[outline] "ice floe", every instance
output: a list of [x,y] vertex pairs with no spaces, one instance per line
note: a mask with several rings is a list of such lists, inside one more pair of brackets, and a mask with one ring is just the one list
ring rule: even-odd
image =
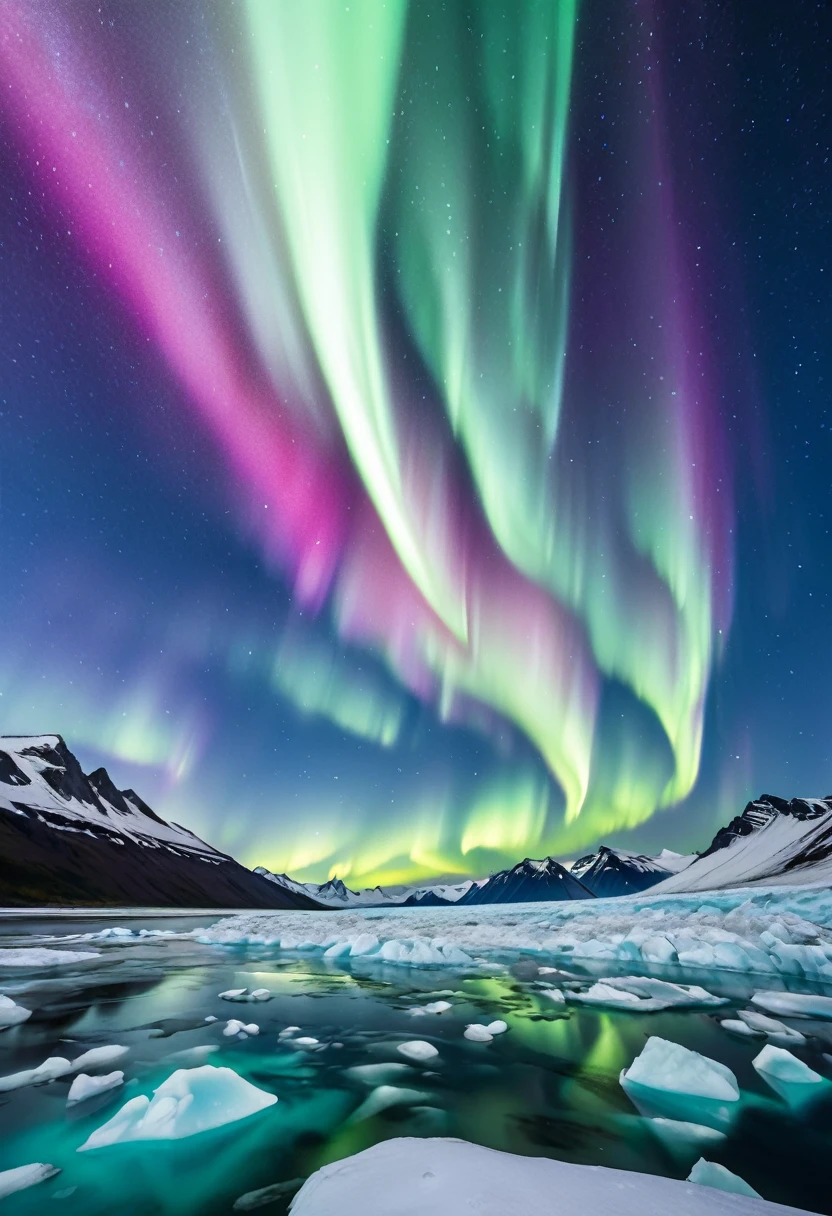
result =
[[30,1085],[39,1084],[54,1080],[73,1071],[73,1065],[68,1059],[61,1057],[49,1057],[40,1065],[33,1069],[23,1070],[15,1073],[0,1077],[0,1092],[6,1092]]
[[421,1062],[434,1059],[439,1055],[438,1050],[435,1046],[425,1041],[415,1040],[402,1043],[398,1045],[397,1050],[408,1058]]
[[485,1028],[490,1035],[495,1036],[508,1032],[508,1025],[504,1020],[498,1019],[488,1024]]
[[738,1018],[753,1030],[767,1035],[772,1041],[781,1046],[787,1044],[797,1046],[805,1044],[807,1037],[800,1032],[778,1020],[753,1010],[745,1010],[738,1013]]
[[129,1141],[146,1140],[180,1139],[244,1119],[276,1103],[277,1096],[257,1088],[228,1067],[215,1067],[206,1064],[192,1069],[179,1069],[155,1090],[152,1099],[142,1095],[132,1098],[108,1121],[91,1134],[78,1151],[91,1150]]
[[751,893],[747,890],[671,895],[644,895],[543,905],[512,905],[510,917],[502,905],[465,908],[353,909],[326,914],[296,911],[246,913],[227,917],[193,934],[200,941],[215,944],[262,944],[288,951],[319,952],[332,959],[345,958],[413,966],[473,966],[496,965],[486,955],[517,950],[563,960],[603,962],[683,970],[710,969],[726,972],[803,977],[832,982],[832,890],[782,888]]
[[0,967],[32,967],[37,968],[71,964],[88,960],[99,957],[101,952],[95,951],[76,951],[39,948],[10,948],[0,950]]
[[96,1077],[81,1073],[75,1076],[69,1090],[67,1098],[67,1105],[73,1105],[86,1100],[89,1098],[119,1087],[123,1082],[125,1074],[121,1071],[114,1071],[110,1073]]
[[689,1153],[691,1149],[714,1148],[726,1140],[726,1134],[714,1128],[681,1120],[656,1117],[647,1120],[648,1127],[665,1145],[675,1155]]
[[753,1003],[768,1011],[786,1016],[828,1019],[832,1019],[832,998],[815,994],[803,994],[775,991],[759,991],[751,999]]
[[41,1163],[36,1163],[8,1169],[0,1172],[0,1199],[19,1191],[25,1189],[56,1176],[60,1171],[51,1164]]
[[17,1025],[28,1019],[31,1015],[31,1010],[16,1004],[10,997],[0,994],[0,1030],[6,1029],[12,1026]]
[[786,1049],[768,1043],[752,1061],[753,1066],[762,1078],[790,1105],[799,1106],[815,1098],[829,1088],[829,1082]]
[[740,1177],[721,1165],[701,1158],[696,1163],[688,1176],[687,1181],[706,1187],[737,1195],[760,1198],[759,1193]]
[[508,1212],[537,1216],[552,1213],[581,1212],[582,1216],[652,1216],[672,1211],[675,1216],[807,1216],[794,1209],[747,1196],[652,1175],[568,1163],[545,1158],[518,1156],[451,1139],[400,1137],[380,1143],[356,1155],[324,1166],[309,1178],[293,1201],[292,1216],[411,1216],[459,1216],[460,1212],[475,1211],[481,1216],[505,1216]]
[[129,1048],[121,1045],[102,1045],[88,1050],[72,1061],[72,1067],[74,1071],[85,1069],[96,1068],[108,1065],[121,1058],[129,1052]]
[[620,1082],[631,1101],[644,1116],[661,1117],[692,1122],[722,1130],[729,1126],[739,1106],[739,1088],[734,1074],[724,1065],[689,1049],[653,1035],[633,1063],[620,1074]]
[[230,989],[220,993],[219,997],[224,1000],[234,1002],[257,1002],[266,1001],[271,999],[271,993],[269,989],[263,988],[259,988],[251,991],[247,988]]

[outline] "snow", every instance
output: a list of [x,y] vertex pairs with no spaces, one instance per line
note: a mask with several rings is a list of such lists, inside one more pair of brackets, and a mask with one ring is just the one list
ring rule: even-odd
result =
[[413,1040],[398,1045],[397,1050],[403,1055],[410,1059],[422,1062],[428,1060],[436,1058],[439,1054],[437,1048],[428,1042],[417,1040]]
[[488,1043],[493,1040],[493,1036],[489,1029],[484,1025],[480,1024],[469,1024],[464,1031],[464,1037],[471,1041],[483,1043]]
[[820,1075],[786,1049],[768,1043],[752,1062],[753,1066],[763,1079],[790,1105],[798,1106],[815,1098],[829,1087],[829,1083]]
[[275,947],[288,952],[318,952],[331,959],[347,958],[409,966],[483,967],[494,956],[522,950],[552,961],[626,964],[632,970],[657,967],[680,972],[702,969],[832,983],[832,890],[826,888],[719,891],[707,895],[657,895],[654,887],[645,895],[540,904],[479,905],[475,907],[356,909],[327,913],[295,911],[244,913],[223,918],[209,928],[195,931],[196,940],[217,945],[253,944]]
[[814,994],[799,994],[787,992],[761,991],[752,996],[752,1003],[771,1012],[789,1016],[832,1019],[832,998]]
[[696,1163],[688,1176],[687,1181],[706,1187],[738,1195],[759,1198],[759,1193],[741,1178],[722,1165],[700,1158]]
[[177,1070],[155,1090],[152,1100],[142,1094],[130,1099],[113,1118],[92,1133],[78,1151],[85,1151],[128,1141],[180,1139],[244,1119],[276,1103],[278,1097],[256,1087],[229,1068],[206,1065],[195,1068]]
[[689,1049],[656,1036],[651,1036],[635,1061],[620,1074],[620,1082],[631,1101],[643,1115],[665,1117],[699,1123],[722,1130],[730,1124],[739,1105],[739,1088],[734,1074],[724,1065]]
[[0,1199],[56,1176],[60,1171],[50,1164],[42,1163],[36,1163],[0,1171]]
[[12,948],[8,949],[0,949],[0,967],[44,967],[64,965],[85,961],[99,956],[100,952],[60,950],[41,948]]
[[67,1097],[67,1106],[71,1105],[116,1088],[123,1083],[124,1075],[123,1071],[114,1071],[99,1077],[94,1077],[81,1073],[74,1078]]
[[459,1216],[463,1212],[476,1212],[480,1216],[582,1216],[694,1216],[799,1216],[799,1211],[759,1199],[657,1176],[574,1164],[538,1157],[523,1157],[452,1139],[401,1137],[383,1142],[353,1156],[325,1166],[310,1177],[292,1202],[292,1216],[444,1216]]
[[28,1019],[31,1015],[31,1010],[25,1008],[16,1004],[10,997],[0,994],[0,1030],[19,1024]]

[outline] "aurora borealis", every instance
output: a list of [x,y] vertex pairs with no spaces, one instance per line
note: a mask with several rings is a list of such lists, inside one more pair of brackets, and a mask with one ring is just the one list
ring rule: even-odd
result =
[[0,236],[3,263],[0,731],[63,733],[83,759],[107,764],[157,807],[248,862],[319,880],[336,873],[353,884],[482,872],[525,855],[573,856],[598,842],[689,848],[763,785],[793,796],[832,789],[827,730],[808,690],[829,675],[824,567],[828,538],[810,478],[825,469],[823,218],[811,204],[824,164],[822,53],[777,37],[742,6],[569,0],[349,0],[189,0],[173,4],[6,1],[0,8],[0,152],[5,170]]

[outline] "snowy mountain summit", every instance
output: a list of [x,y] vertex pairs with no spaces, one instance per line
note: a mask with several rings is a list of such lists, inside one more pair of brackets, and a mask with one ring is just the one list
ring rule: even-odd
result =
[[161,818],[131,789],[119,790],[103,767],[87,775],[60,735],[38,736],[0,736],[0,855],[3,859],[0,904],[119,904],[198,907],[319,907],[308,895],[277,894],[272,886],[186,829]]
[[571,867],[571,874],[575,877],[596,896],[604,897],[638,893],[669,877],[675,868],[670,863],[671,854],[665,859],[632,853],[602,845],[596,852],[578,859]]

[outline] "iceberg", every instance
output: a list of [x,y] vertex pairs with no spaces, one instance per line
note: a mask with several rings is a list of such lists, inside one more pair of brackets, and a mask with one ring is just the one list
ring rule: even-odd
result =
[[36,1163],[0,1171],[0,1199],[49,1179],[57,1175],[60,1171],[50,1164],[42,1163]]
[[652,1035],[635,1061],[620,1073],[620,1082],[631,1101],[643,1115],[696,1123],[721,1130],[729,1126],[739,1106],[739,1088],[734,1074],[724,1065],[689,1049]]
[[688,1176],[687,1181],[694,1183],[701,1186],[719,1190],[734,1194],[760,1198],[759,1193],[741,1178],[722,1165],[700,1158],[696,1163]]
[[807,1216],[804,1212],[760,1199],[659,1176],[600,1167],[590,1167],[545,1158],[520,1156],[453,1139],[400,1137],[383,1141],[355,1155],[324,1166],[308,1179],[293,1200],[292,1216],[436,1216],[454,1216],[475,1211],[481,1216],[505,1216],[509,1213],[539,1216],[580,1212],[582,1216],[649,1216],[673,1212],[673,1216]]
[[508,1032],[508,1025],[504,1020],[498,1019],[488,1024],[485,1028],[488,1033],[493,1036],[499,1035]]
[[820,1095],[829,1086],[829,1082],[786,1049],[768,1043],[753,1060],[752,1065],[759,1074],[789,1105],[800,1106]]
[[411,1059],[422,1062],[438,1057],[438,1049],[430,1043],[424,1041],[414,1040],[397,1045],[397,1050],[402,1054]]
[[743,1020],[738,1019],[725,1019],[720,1022],[720,1026],[725,1030],[731,1033],[745,1037],[757,1038],[761,1038],[765,1035],[763,1031],[754,1027]]
[[776,1043],[781,1046],[788,1042],[796,1046],[806,1044],[806,1036],[800,1032],[778,1020],[752,1010],[738,1012],[738,1018],[755,1031],[765,1034]]
[[157,1088],[152,1099],[143,1095],[132,1098],[106,1123],[93,1132],[77,1151],[86,1151],[128,1141],[181,1139],[242,1120],[277,1103],[277,1096],[256,1087],[229,1068],[206,1064],[192,1069],[179,1069]]
[[99,1077],[93,1077],[83,1073],[78,1074],[73,1080],[67,1098],[67,1106],[73,1105],[104,1092],[117,1088],[123,1083],[124,1075],[123,1071],[114,1071]]
[[19,1024],[28,1019],[31,1015],[31,1010],[25,1008],[16,1004],[10,997],[0,994],[0,1030]]
[[226,1024],[222,1032],[225,1037],[242,1036],[253,1036],[259,1034],[259,1026],[256,1024],[246,1024],[237,1019],[229,1019]]

